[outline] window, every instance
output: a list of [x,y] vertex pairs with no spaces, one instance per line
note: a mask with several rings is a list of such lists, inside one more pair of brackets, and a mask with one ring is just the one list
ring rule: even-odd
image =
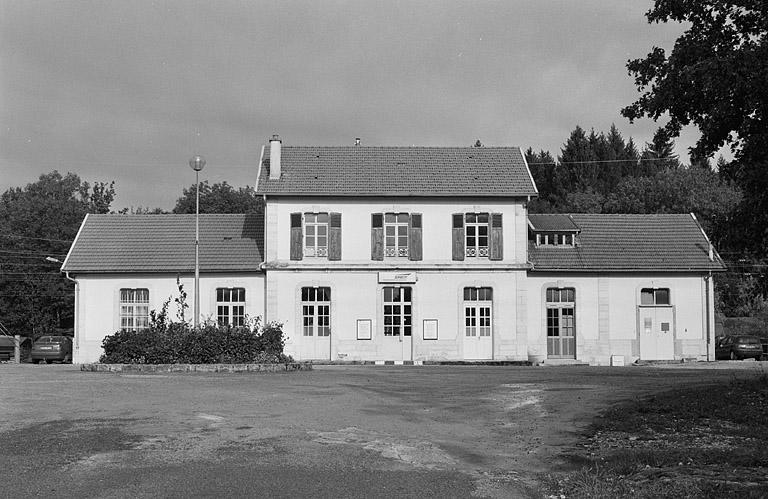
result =
[[489,239],[489,213],[468,213],[465,215],[466,257],[488,257]]
[[408,257],[408,235],[409,217],[408,213],[384,213],[384,220],[385,250],[385,256],[390,257]]
[[575,242],[574,234],[570,233],[538,233],[536,236],[536,244],[539,246],[543,245],[566,246],[574,246]]
[[325,337],[330,336],[330,310],[331,292],[330,287],[303,287],[301,291],[302,311],[303,336],[310,336]]
[[412,305],[411,301],[412,291],[411,287],[383,287],[384,299],[384,336],[412,336]]
[[304,218],[305,237],[304,252],[304,256],[311,257],[328,257],[328,237],[329,213],[305,213]]
[[670,292],[669,288],[643,288],[641,291],[641,305],[670,305]]
[[120,291],[120,326],[121,330],[141,330],[149,327],[149,290],[144,288],[132,289],[122,288]]
[[465,335],[468,337],[486,337],[491,336],[492,306],[492,288],[488,287],[473,288],[467,287],[464,291],[465,325]]
[[245,298],[246,294],[244,288],[216,288],[217,298],[217,321],[219,325],[229,325],[235,327],[243,326],[245,322]]
[[547,288],[546,293],[546,316],[547,350],[548,358],[575,358],[575,288]]

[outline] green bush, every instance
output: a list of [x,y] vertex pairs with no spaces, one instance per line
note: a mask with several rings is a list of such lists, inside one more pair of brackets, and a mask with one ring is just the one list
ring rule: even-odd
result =
[[119,331],[106,337],[102,344],[104,353],[99,360],[103,363],[144,364],[163,364],[184,363],[197,364],[220,363],[278,363],[291,362],[292,358],[283,353],[284,341],[281,323],[269,323],[260,328],[257,320],[254,326],[235,327],[206,324],[196,330],[187,323],[152,324],[148,329],[137,331]]
[[177,277],[179,296],[173,300],[177,307],[177,322],[172,321],[169,316],[170,297],[164,303],[159,312],[151,310],[149,328],[137,331],[120,331],[105,337],[102,343],[104,353],[100,358],[100,363],[143,364],[170,364],[255,363],[278,363],[293,362],[292,358],[283,353],[284,341],[281,323],[271,322],[261,326],[259,317],[254,320],[246,318],[246,325],[237,327],[223,326],[207,320],[198,330],[185,321],[187,294]]

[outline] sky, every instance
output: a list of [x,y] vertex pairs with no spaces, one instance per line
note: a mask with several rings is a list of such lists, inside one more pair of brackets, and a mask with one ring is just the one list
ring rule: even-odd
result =
[[[643,0],[387,1],[298,1],[0,0],[0,191],[23,186],[49,171],[74,172],[86,181],[115,181],[117,196],[112,208],[142,207],[170,209],[195,178],[187,160],[200,153],[208,162],[199,179],[239,186],[254,186],[261,147],[277,132],[285,145],[352,145],[358,136],[364,145],[470,146],[478,139],[486,146],[513,146],[549,150],[556,156],[575,125],[606,132],[612,124],[641,147],[659,125],[646,118],[631,125],[618,111],[640,96],[625,68],[627,60],[645,56],[655,44],[669,50],[685,26],[649,24],[643,15],[653,3]],[[697,130],[686,130],[677,142],[677,153],[687,162],[689,148],[697,139]]]

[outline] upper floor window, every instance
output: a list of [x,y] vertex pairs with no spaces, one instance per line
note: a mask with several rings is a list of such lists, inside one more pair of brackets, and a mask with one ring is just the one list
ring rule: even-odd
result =
[[390,212],[386,213],[372,213],[371,234],[371,260],[383,260],[385,256],[389,258],[407,258],[411,260],[422,260],[422,215],[418,213]]
[[304,219],[305,235],[304,256],[312,256],[327,257],[328,253],[328,237],[329,213],[304,213]]
[[149,290],[144,288],[132,289],[120,288],[120,326],[121,330],[140,330],[149,328]]
[[246,294],[244,288],[216,288],[217,298],[217,322],[221,325],[228,325],[237,327],[245,325],[245,298]]
[[466,257],[488,257],[489,237],[489,213],[467,213],[465,216]]
[[471,212],[454,214],[452,220],[452,260],[460,261],[466,258],[487,258],[491,260],[503,260],[503,217],[501,213]]
[[641,305],[670,305],[670,292],[669,288],[643,288],[641,291]]
[[341,259],[341,213],[309,212],[305,213],[291,213],[290,218],[290,260],[301,260],[305,257],[319,257],[334,261]]
[[384,220],[385,244],[385,256],[390,257],[408,257],[408,229],[410,217],[408,213],[384,213]]

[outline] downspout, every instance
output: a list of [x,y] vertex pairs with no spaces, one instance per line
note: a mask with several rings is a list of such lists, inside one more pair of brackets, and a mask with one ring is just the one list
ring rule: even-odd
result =
[[267,272],[265,268],[267,249],[267,243],[268,239],[267,234],[267,206],[266,195],[262,195],[264,214],[264,237],[263,248],[264,253],[262,256],[263,261],[260,265],[260,269],[264,272],[264,283],[263,300],[264,320],[263,325],[267,325],[268,287],[268,279]]
[[711,331],[710,308],[710,288],[712,276],[711,270],[708,274],[704,277],[705,285],[705,296],[706,304],[705,308],[706,318],[706,329],[707,339],[706,343],[707,347],[707,356],[706,361],[711,361],[710,356],[711,338],[712,336]]

